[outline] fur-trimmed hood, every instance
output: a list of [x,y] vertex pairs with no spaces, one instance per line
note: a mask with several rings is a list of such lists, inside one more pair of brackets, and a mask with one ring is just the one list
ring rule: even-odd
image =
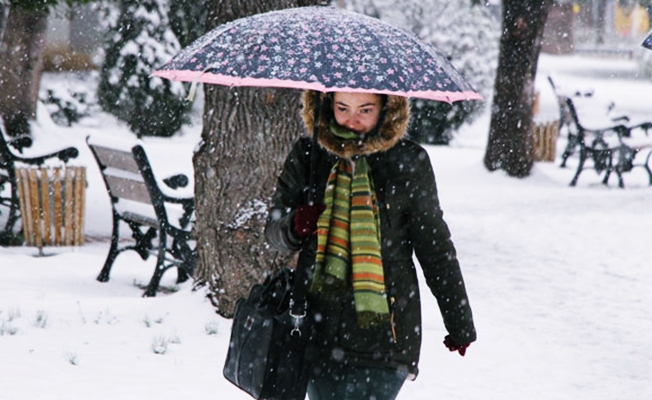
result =
[[303,97],[303,109],[302,114],[305,125],[309,133],[313,133],[314,121],[314,108],[315,98],[317,94],[321,95],[321,110],[319,122],[318,141],[321,147],[342,158],[350,158],[356,155],[367,155],[381,151],[386,151],[395,145],[406,133],[409,120],[409,104],[407,98],[400,96],[387,96],[387,101],[381,115],[382,120],[379,129],[373,131],[365,139],[344,140],[336,137],[330,130],[330,121],[334,119],[332,108],[332,94],[313,91],[305,91]]

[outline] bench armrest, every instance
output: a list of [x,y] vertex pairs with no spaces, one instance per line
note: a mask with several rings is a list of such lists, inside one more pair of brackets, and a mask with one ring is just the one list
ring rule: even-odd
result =
[[180,204],[183,209],[183,214],[179,218],[179,223],[182,228],[187,228],[192,219],[195,208],[194,198],[181,198],[173,197],[162,194],[164,203]]
[[632,131],[642,130],[646,136],[650,136],[648,132],[652,127],[652,122],[645,122],[639,124],[630,126],[620,125],[604,129],[604,133],[611,131],[615,131],[619,139],[628,138],[632,138]]
[[606,145],[609,141],[614,145],[622,140],[622,138],[629,137],[630,135],[630,128],[624,125],[617,125],[613,126],[600,129],[590,129],[584,128],[584,133],[590,135],[584,139],[589,141],[589,138],[593,138],[590,140],[595,143],[602,143]]
[[621,115],[621,116],[611,118],[611,121],[615,123],[622,122],[626,123],[630,121],[630,119],[629,117],[625,115]]
[[185,207],[192,207],[194,210],[194,198],[190,197],[184,198],[177,197],[173,197],[163,194],[163,201],[168,203],[179,204],[180,204]]
[[169,187],[173,189],[182,188],[186,187],[188,185],[189,181],[188,177],[184,174],[177,174],[164,179],[163,180],[164,183]]
[[32,146],[33,140],[30,136],[24,135],[7,140],[7,144],[9,145],[15,149],[20,153],[22,154],[24,148],[28,148]]
[[652,122],[644,122],[631,127],[631,129],[635,129],[639,128],[644,131],[646,136],[650,135],[649,134],[648,131],[652,129]]
[[65,163],[71,159],[76,158],[79,154],[78,148],[70,147],[55,152],[39,156],[31,157],[25,157],[17,156],[13,154],[15,160],[25,164],[34,165],[41,165],[48,159],[54,158],[58,158]]

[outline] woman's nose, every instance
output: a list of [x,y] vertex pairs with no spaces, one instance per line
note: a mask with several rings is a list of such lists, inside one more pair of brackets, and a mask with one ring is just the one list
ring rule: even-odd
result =
[[359,125],[359,122],[357,116],[352,116],[348,118],[347,118],[344,124],[346,128],[353,129]]

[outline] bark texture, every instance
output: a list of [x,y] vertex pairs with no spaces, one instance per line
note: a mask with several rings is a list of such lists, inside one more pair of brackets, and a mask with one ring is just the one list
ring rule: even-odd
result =
[[[197,220],[195,227],[198,250],[198,264],[194,276],[199,285],[208,285],[217,312],[224,317],[232,317],[237,299],[246,295],[253,284],[262,280],[266,272],[270,271],[275,253],[267,248],[263,232],[268,204],[283,162],[293,143],[304,131],[300,113],[301,108],[300,91],[292,90],[256,88],[230,88],[214,85],[204,85],[205,105],[202,138],[202,143],[194,157],[195,177],[195,193]],[[323,1],[304,1],[246,2],[213,0],[210,5],[208,29],[235,19],[267,11],[302,6],[323,4]],[[290,255],[284,254],[276,261],[281,265],[289,261]]]
[[7,20],[7,18],[9,10],[9,4],[5,4],[4,2],[0,2],[0,43],[2,43],[3,38]]
[[494,90],[489,137],[484,162],[489,171],[504,169],[510,176],[524,177],[529,175],[534,161],[532,146],[532,110],[534,95],[534,84],[544,28],[547,16],[553,4],[553,0],[504,0],[503,5],[503,30],[501,36],[499,62]]
[[47,27],[47,11],[37,10],[39,11],[24,10],[18,7],[10,7],[0,47],[0,100],[0,114],[3,118],[7,133],[11,136],[16,136],[30,133],[28,121],[35,119],[38,93],[43,66],[43,52],[45,44],[45,34]]

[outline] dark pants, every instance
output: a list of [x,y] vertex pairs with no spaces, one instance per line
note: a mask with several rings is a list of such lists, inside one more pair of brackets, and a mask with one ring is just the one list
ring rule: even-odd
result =
[[331,364],[323,368],[310,379],[308,387],[309,400],[392,400],[396,398],[407,376],[407,372],[385,367],[365,367],[341,364]]

